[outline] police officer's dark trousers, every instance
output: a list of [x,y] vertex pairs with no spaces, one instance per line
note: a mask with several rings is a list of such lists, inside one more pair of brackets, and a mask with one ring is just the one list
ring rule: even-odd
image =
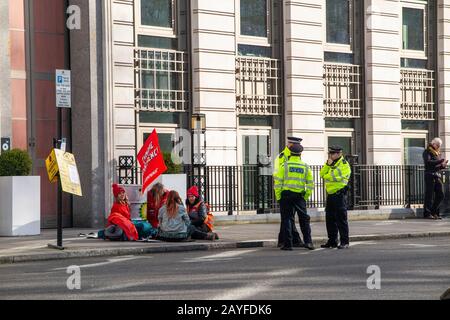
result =
[[343,189],[334,194],[328,195],[326,205],[326,225],[328,237],[328,241],[333,244],[338,244],[338,231],[340,236],[340,244],[349,244],[349,229],[347,217],[347,208],[346,193],[346,189]]
[[[295,222],[295,211],[293,215],[292,214],[292,219],[291,223],[292,231],[293,242],[294,246],[297,245],[302,245],[303,243],[299,233],[296,227]],[[280,224],[280,229],[278,237],[278,244],[279,246],[283,244],[284,243],[283,234],[283,233],[281,229],[281,225]]]
[[424,217],[432,215],[439,215],[439,209],[444,198],[443,182],[440,177],[433,173],[425,172],[425,188],[424,211]]
[[300,226],[303,236],[305,243],[312,243],[311,235],[310,222],[310,218],[307,213],[306,204],[303,194],[285,190],[281,195],[280,207],[281,217],[281,230],[283,242],[285,247],[292,247],[293,243],[292,224],[295,223],[294,217],[296,212],[298,213],[300,222]]

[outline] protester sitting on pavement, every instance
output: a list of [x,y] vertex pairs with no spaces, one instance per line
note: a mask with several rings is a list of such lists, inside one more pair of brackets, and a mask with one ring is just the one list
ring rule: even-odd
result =
[[147,194],[147,220],[154,228],[158,228],[158,214],[160,209],[166,202],[169,192],[164,186],[164,185],[160,183],[155,183],[152,187]]
[[130,208],[127,195],[124,188],[116,184],[113,184],[113,194],[115,199],[109,215],[107,221],[107,225],[105,230],[100,230],[99,234],[99,238],[114,240],[135,241],[139,239],[139,235],[135,226],[131,220]]
[[213,232],[213,219],[212,215],[209,210],[209,206],[205,203],[199,194],[198,188],[195,186],[193,186],[187,190],[187,194],[186,207],[192,226],[198,231],[192,235],[192,238],[201,237],[198,239],[205,240],[212,240],[213,236],[216,240],[219,238],[217,234]]
[[[158,218],[159,222],[159,230],[158,239],[165,241],[178,241],[189,240],[193,234],[196,239],[201,237],[200,232],[191,224],[190,219],[182,202],[182,200],[177,191],[170,191],[165,205],[162,206],[159,212]],[[210,240],[215,240],[212,236]]]
[[448,161],[443,158],[440,152],[440,148],[442,144],[442,140],[439,138],[434,138],[430,143],[427,149],[423,153],[423,157],[425,169],[425,190],[424,213],[424,219],[441,219],[439,209],[444,198],[444,192],[442,176],[442,171],[448,166]]

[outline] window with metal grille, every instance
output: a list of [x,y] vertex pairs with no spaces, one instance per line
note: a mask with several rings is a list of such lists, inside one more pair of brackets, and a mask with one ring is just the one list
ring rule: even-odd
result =
[[324,113],[326,117],[345,118],[357,118],[361,116],[361,67],[357,65],[343,64],[336,64],[324,63]]
[[401,91],[402,95],[401,108],[401,113],[402,119],[433,120],[435,112],[434,101],[434,72],[430,70],[410,69],[401,69]]
[[280,61],[276,59],[264,58],[236,57],[236,104],[238,114],[242,114],[277,115],[281,113],[280,77]]
[[185,52],[170,50],[147,49],[139,48],[135,50],[135,65],[136,85],[135,89],[136,105],[138,109],[152,111],[187,111],[188,91],[186,87],[187,83],[187,56]]

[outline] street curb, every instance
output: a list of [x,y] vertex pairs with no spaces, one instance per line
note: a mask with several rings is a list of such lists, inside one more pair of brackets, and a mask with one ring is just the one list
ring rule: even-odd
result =
[[[194,243],[165,246],[166,247],[126,248],[100,249],[76,250],[67,250],[58,252],[31,254],[4,256],[0,257],[0,265],[8,264],[65,259],[96,257],[101,257],[163,253],[185,252],[194,251],[204,251],[226,249],[255,248],[259,248],[263,247],[272,248],[277,246],[277,240],[249,240],[247,241],[232,242]],[[391,234],[369,235],[360,235],[350,236],[350,241],[367,241],[397,239],[437,237],[450,237],[450,232],[424,232]],[[314,245],[318,246],[328,240],[324,237],[313,238]]]
[[[371,221],[394,220],[417,219],[421,219],[423,215],[421,208],[379,208],[381,209],[361,210],[348,210],[348,221]],[[247,224],[271,224],[280,223],[280,213],[266,213],[264,214],[243,214],[226,216],[228,215],[219,215],[215,216],[215,225],[219,226]],[[326,220],[324,209],[310,208],[312,209],[308,209],[308,213],[311,222],[325,222]]]

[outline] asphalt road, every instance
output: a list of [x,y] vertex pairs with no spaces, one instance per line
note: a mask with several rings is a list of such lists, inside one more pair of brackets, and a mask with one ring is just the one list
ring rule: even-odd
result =
[[[176,300],[193,299],[197,300],[210,299],[238,300],[243,299],[380,299],[438,299],[443,292],[450,287],[450,238],[427,238],[353,243],[349,250],[325,249],[310,251],[303,249],[287,252],[272,248],[253,248],[238,250],[173,253],[125,257],[76,259],[7,265],[0,265],[0,299],[20,300],[25,299],[161,299]],[[378,266],[380,271],[380,289],[367,289],[367,279],[374,274],[366,272],[369,266]],[[67,268],[74,265],[80,267],[80,290],[67,288],[68,279],[71,275],[70,284],[77,285],[73,274],[67,274]]]

